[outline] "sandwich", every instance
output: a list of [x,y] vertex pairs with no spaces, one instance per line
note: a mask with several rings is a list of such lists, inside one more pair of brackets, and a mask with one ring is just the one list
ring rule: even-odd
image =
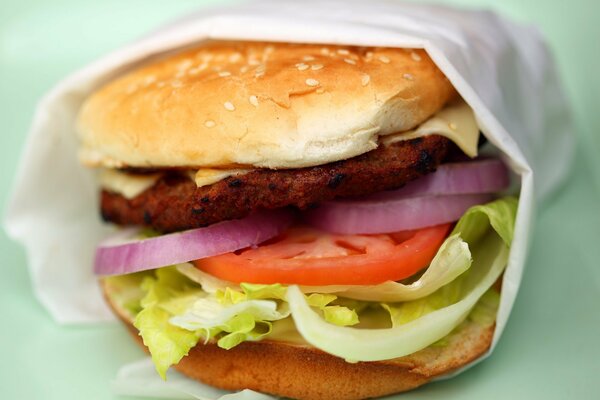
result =
[[163,379],[169,367],[208,385],[230,390],[251,389],[280,396],[303,399],[361,399],[410,390],[468,364],[485,354],[491,345],[501,290],[501,278],[508,261],[518,200],[504,195],[511,183],[508,169],[481,135],[474,114],[424,50],[311,44],[213,41],[153,59],[105,84],[86,99],[78,115],[81,164],[99,171],[101,217],[121,229],[98,245],[93,266],[110,306],[152,358]]

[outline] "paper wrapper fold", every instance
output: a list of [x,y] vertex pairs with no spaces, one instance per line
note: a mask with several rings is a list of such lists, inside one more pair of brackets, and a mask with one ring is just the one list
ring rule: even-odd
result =
[[[96,322],[113,318],[104,303],[92,272],[92,262],[95,245],[110,230],[99,220],[97,188],[94,173],[81,167],[77,159],[77,140],[74,121],[80,106],[89,93],[111,79],[153,57],[209,39],[234,39],[418,48],[424,48],[474,111],[483,134],[501,151],[513,170],[521,179],[521,192],[514,239],[508,266],[504,275],[502,295],[492,350],[505,326],[520,283],[536,203],[551,192],[567,175],[574,148],[571,117],[551,57],[537,29],[514,23],[488,11],[468,11],[438,6],[381,1],[295,1],[254,2],[228,8],[206,10],[165,26],[142,39],[112,53],[64,80],[42,99],[35,114],[6,214],[6,228],[10,236],[26,245],[31,276],[36,295],[57,321],[64,323]],[[216,393],[196,398],[216,398],[222,394]]]

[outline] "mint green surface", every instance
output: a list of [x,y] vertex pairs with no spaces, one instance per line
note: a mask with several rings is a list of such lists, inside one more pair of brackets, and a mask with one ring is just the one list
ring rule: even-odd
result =
[[[600,157],[600,115],[598,111],[600,84],[599,24],[600,4],[594,0],[563,1],[519,0],[461,0],[442,3],[492,7],[516,19],[536,23],[547,37],[556,56],[560,71],[573,104],[580,144],[572,177],[558,192],[541,207],[521,290],[508,326],[493,356],[475,368],[452,380],[433,384],[406,395],[404,399],[593,399],[600,398]],[[35,105],[40,96],[62,77],[100,56],[170,19],[209,3],[205,1],[109,0],[98,2],[87,0],[0,0],[0,166],[0,206],[4,209]],[[0,233],[0,399],[115,399],[108,384],[121,364],[141,358],[143,353],[132,344],[124,329],[116,324],[66,328],[56,325],[35,299],[28,279],[24,249],[8,240],[4,232]]]

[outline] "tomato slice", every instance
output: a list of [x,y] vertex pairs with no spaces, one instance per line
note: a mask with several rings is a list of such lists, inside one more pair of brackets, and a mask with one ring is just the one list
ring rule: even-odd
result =
[[364,285],[381,283],[389,280],[396,281],[409,277],[429,265],[451,228],[451,223],[418,230],[376,235],[335,235],[305,227],[293,227],[279,237],[263,244],[258,247],[194,261],[197,268],[226,281],[270,284],[274,283],[312,285]]

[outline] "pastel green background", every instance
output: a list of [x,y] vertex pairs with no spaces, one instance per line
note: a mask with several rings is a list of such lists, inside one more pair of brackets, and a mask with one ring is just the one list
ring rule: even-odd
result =
[[[575,115],[579,144],[573,174],[569,180],[540,210],[522,287],[506,331],[493,356],[477,367],[452,380],[433,384],[406,395],[404,399],[506,399],[585,399],[600,398],[600,133],[600,114],[598,108],[600,89],[600,25],[597,20],[600,10],[600,2],[592,0],[503,0],[449,0],[442,3],[490,7],[519,20],[535,23],[546,36],[556,57]],[[58,80],[96,58],[170,19],[215,1],[106,0],[101,2],[86,0],[0,0],[0,206],[4,209],[36,101]],[[0,399],[114,399],[109,384],[121,364],[141,358],[142,352],[134,346],[122,327],[115,324],[63,328],[55,324],[34,297],[28,278],[24,250],[0,232]]]

